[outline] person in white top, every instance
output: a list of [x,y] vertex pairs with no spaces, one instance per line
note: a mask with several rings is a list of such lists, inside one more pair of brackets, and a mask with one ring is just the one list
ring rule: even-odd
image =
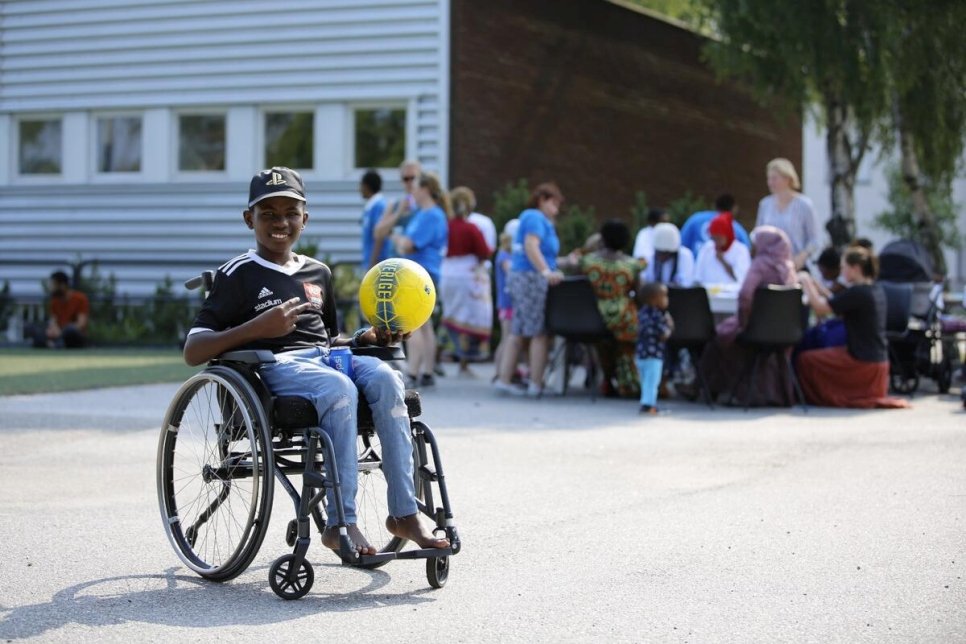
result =
[[658,224],[668,222],[669,218],[665,210],[656,208],[649,210],[647,218],[647,225],[640,230],[635,238],[635,242],[632,254],[633,258],[643,259],[650,263],[652,262],[654,254],[653,236],[655,227]]
[[751,263],[750,252],[744,244],[736,243],[732,216],[730,212],[725,212],[712,219],[709,225],[709,240],[702,245],[695,262],[694,279],[697,284],[741,284],[744,280]]
[[[485,241],[493,254],[496,250],[497,246],[497,232],[495,224],[491,218],[479,212],[472,212],[467,216],[467,221],[477,227],[481,232]],[[473,206],[475,209],[475,201]]]
[[760,201],[756,222],[756,228],[765,225],[771,225],[784,231],[792,243],[793,261],[797,269],[803,268],[806,262],[820,247],[819,231],[812,201],[807,197],[799,192],[801,185],[795,167],[788,159],[776,158],[769,162],[766,168],[766,175],[768,187],[771,194]]
[[680,231],[673,223],[657,223],[653,230],[653,242],[654,248],[653,259],[642,273],[642,277],[645,282],[651,282],[658,281],[670,286],[691,287],[694,281],[694,257],[690,249],[681,246]]

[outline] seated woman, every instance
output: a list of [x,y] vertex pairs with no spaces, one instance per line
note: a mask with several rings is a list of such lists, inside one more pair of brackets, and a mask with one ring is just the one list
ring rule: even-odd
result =
[[725,212],[712,219],[709,225],[709,240],[702,245],[696,258],[694,272],[694,281],[699,284],[741,284],[744,280],[751,262],[750,250],[742,243],[736,243],[732,213]]
[[[751,232],[754,256],[738,295],[738,315],[726,318],[716,326],[717,338],[704,349],[699,366],[714,399],[722,392],[730,391],[748,365],[749,355],[735,340],[745,327],[749,319],[755,291],[760,287],[772,284],[791,286],[797,285],[798,281],[792,261],[792,247],[787,235],[780,229],[770,226],[761,226]],[[794,401],[791,385],[786,372],[776,360],[759,365],[759,373],[757,398],[764,404],[788,406]],[[742,397],[745,392],[735,391],[735,395]]]
[[637,276],[646,265],[645,261],[628,256],[623,251],[629,244],[631,238],[629,228],[620,220],[611,220],[603,223],[599,234],[601,247],[583,255],[578,259],[569,257],[560,263],[563,268],[577,268],[579,272],[587,276],[597,297],[598,308],[605,323],[614,337],[613,341],[598,343],[597,349],[603,374],[602,393],[607,396],[638,398],[640,394],[640,384],[635,361],[635,346],[637,335],[637,308],[633,299],[637,284]]
[[846,345],[803,351],[798,358],[798,376],[805,396],[810,404],[835,407],[872,408],[880,407],[889,408],[908,407],[907,401],[887,397],[889,381],[889,365],[886,334],[886,299],[882,288],[874,282],[877,272],[877,259],[864,247],[850,247],[842,258],[841,273],[849,288],[827,300],[812,277],[803,275],[802,282],[811,307],[817,315],[837,314],[843,320],[846,331]]

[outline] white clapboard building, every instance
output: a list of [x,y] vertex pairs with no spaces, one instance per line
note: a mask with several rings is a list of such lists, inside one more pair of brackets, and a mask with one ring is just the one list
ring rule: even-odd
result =
[[313,0],[278,2],[255,0],[7,0],[0,3],[0,282],[9,281],[14,294],[40,294],[42,279],[54,269],[93,259],[102,260],[101,273],[116,273],[122,293],[149,294],[166,274],[179,281],[251,247],[251,234],[241,222],[250,176],[263,166],[284,165],[300,168],[307,183],[311,220],[305,234],[332,261],[358,258],[360,200],[357,187],[362,168],[383,167],[388,190],[399,190],[397,164],[404,158],[418,158],[430,170],[447,171],[448,33],[448,0]]

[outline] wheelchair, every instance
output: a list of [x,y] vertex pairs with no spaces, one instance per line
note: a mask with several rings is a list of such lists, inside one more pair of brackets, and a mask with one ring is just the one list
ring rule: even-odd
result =
[[[419,512],[435,522],[434,534],[445,534],[451,547],[443,549],[405,549],[406,541],[387,532],[383,523],[388,511],[379,440],[368,405],[360,392],[357,435],[358,459],[357,525],[378,554],[362,556],[353,549],[347,530],[333,446],[328,436],[320,429],[314,404],[302,397],[272,395],[259,377],[259,366],[276,360],[269,350],[230,351],[213,360],[180,387],[166,411],[160,434],[157,457],[157,491],[165,533],[183,563],[202,577],[220,583],[242,575],[257,554],[269,527],[276,481],[286,492],[294,504],[295,518],[287,522],[286,541],[292,552],[276,559],[269,569],[270,588],[282,599],[297,600],[309,592],[315,579],[312,565],[307,559],[312,522],[321,534],[326,522],[322,502],[328,489],[334,490],[340,542],[338,554],[343,564],[373,570],[395,559],[425,559],[428,584],[441,589],[448,579],[450,560],[462,547],[450,505],[437,442],[429,427],[419,419],[421,408],[418,392],[409,390],[405,398],[413,440],[414,480]],[[404,357],[401,347],[364,347],[352,352],[392,361]],[[188,288],[210,287],[215,275],[210,271],[185,283]],[[288,477],[301,476],[300,490]]]

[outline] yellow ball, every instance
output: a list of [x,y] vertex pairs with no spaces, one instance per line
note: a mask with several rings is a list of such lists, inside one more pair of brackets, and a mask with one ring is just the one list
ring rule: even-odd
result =
[[390,258],[371,267],[362,280],[359,291],[359,302],[362,313],[373,327],[399,333],[409,333],[422,326],[430,317],[435,306],[436,296],[434,285],[428,272],[418,264],[410,260],[399,258]]

